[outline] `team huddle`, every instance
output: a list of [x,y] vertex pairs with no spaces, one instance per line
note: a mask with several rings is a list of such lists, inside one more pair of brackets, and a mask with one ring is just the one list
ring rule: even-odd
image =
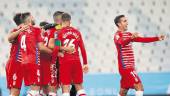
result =
[[[54,13],[54,18],[55,24],[50,24],[46,22],[41,22],[39,27],[35,27],[34,19],[30,12],[16,14],[13,19],[17,26],[17,28],[14,28],[10,33],[8,37],[8,41],[12,44],[11,48],[10,55],[6,68],[7,82],[7,86],[10,90],[10,96],[19,96],[21,87],[23,80],[25,85],[30,87],[30,89],[27,93],[27,96],[57,96],[57,90],[60,86],[62,89],[63,96],[70,96],[70,84],[74,84],[78,96],[86,96],[85,92],[82,85],[83,81],[83,72],[87,73],[88,69],[86,51],[84,45],[81,34],[78,30],[70,26],[71,22],[71,16],[67,13],[58,11]],[[79,48],[82,55],[83,60],[83,64],[81,65],[79,54]]]
[[[7,86],[10,91],[10,96],[19,96],[21,87],[23,80],[25,85],[30,87],[27,93],[27,96],[57,96],[57,91],[61,86],[62,90],[62,96],[86,96],[86,92],[83,88],[83,72],[86,73],[88,72],[89,68],[87,64],[87,57],[85,48],[81,34],[76,28],[70,26],[71,22],[71,15],[67,13],[59,11],[56,11],[53,15],[54,23],[41,22],[39,27],[35,27],[34,17],[29,12],[16,14],[13,19],[17,26],[16,28],[12,29],[8,36],[8,40],[11,44],[10,56],[6,66]],[[126,17],[123,15],[118,15],[114,21],[119,30],[115,33],[114,40],[118,54],[118,58],[119,72],[121,76],[120,87],[121,87],[118,96],[126,96],[129,89],[133,87],[136,91],[136,96],[143,96],[143,86],[139,77],[136,72],[135,67],[134,56],[132,46],[132,42],[145,42],[143,43],[158,41],[165,39],[163,35],[156,37],[142,37],[137,33],[126,32],[128,23]],[[81,65],[79,53],[79,48],[80,49],[83,61]],[[70,84],[75,90],[75,92],[71,93],[70,90]]]

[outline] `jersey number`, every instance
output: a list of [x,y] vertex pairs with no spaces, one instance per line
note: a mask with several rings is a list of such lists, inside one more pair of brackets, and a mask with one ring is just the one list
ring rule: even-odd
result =
[[67,39],[65,40],[64,41],[64,47],[69,47],[67,46],[75,48],[75,44],[72,43],[76,40],[74,39]]
[[138,82],[137,73],[135,71],[131,71],[130,73],[134,78],[136,82]]
[[43,45],[47,46],[48,41],[48,37],[46,37],[44,38],[45,44]]
[[25,38],[26,40],[26,35],[23,35],[21,38],[21,50],[22,48],[25,52],[26,50],[26,45]]

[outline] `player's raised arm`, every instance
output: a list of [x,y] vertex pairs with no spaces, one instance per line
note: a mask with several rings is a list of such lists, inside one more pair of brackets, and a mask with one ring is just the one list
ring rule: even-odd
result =
[[45,44],[43,42],[39,42],[38,44],[39,50],[46,53],[51,55],[53,59],[54,58],[58,56],[57,55],[59,51],[60,48],[57,46],[55,46],[53,50],[43,45]]
[[52,50],[48,48],[46,46],[45,47],[43,42],[39,42],[38,45],[39,50],[46,53],[51,54],[52,52]]
[[8,40],[11,44],[14,40],[15,42],[15,40],[19,34],[21,32],[29,28],[29,26],[27,25],[23,25],[19,30],[10,32],[10,34],[8,36]]
[[[74,48],[70,46],[66,47],[62,46],[59,46],[59,50],[61,51],[65,51],[70,53],[74,52],[75,49]],[[54,49],[55,45],[55,39],[53,38],[52,37],[49,41],[48,47],[51,49]]]
[[16,39],[20,32],[24,31],[24,30],[28,29],[28,26],[23,26],[22,17],[21,19],[22,13],[19,13],[14,16],[13,20],[18,27],[18,28],[10,32],[10,34],[8,36],[8,41],[11,43],[13,43]]
[[138,37],[133,39],[133,42],[139,42],[148,43],[157,41],[164,40],[165,36],[163,35],[159,35],[161,36],[153,37]]

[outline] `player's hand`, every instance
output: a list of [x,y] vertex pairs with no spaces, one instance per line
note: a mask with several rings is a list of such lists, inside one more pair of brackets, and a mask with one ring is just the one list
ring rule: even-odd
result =
[[139,37],[139,33],[135,32],[136,33],[132,33],[132,37],[131,38],[133,39]]
[[165,39],[165,35],[161,35],[158,37],[160,41]]
[[58,57],[64,57],[64,53],[62,52],[58,52]]
[[83,67],[83,72],[86,73],[89,71],[89,68],[87,64],[84,64]]
[[27,30],[29,27],[29,25],[22,25],[20,29],[20,32]]
[[73,46],[70,46],[66,47],[66,52],[70,54],[73,54],[75,52],[75,48]]

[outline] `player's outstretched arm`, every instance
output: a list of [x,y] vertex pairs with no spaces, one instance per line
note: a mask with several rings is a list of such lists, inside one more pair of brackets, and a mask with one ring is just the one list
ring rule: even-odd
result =
[[167,37],[164,35],[160,35],[159,37],[159,41],[163,40]]
[[[70,47],[59,46],[59,51],[62,51],[60,52],[65,51],[69,53],[73,53],[75,49],[73,47],[69,46]],[[48,46],[49,47],[47,48],[54,49],[55,45],[55,39],[54,38],[50,38]]]
[[38,45],[38,47],[41,52],[45,52],[46,53],[51,54],[53,51],[45,46],[44,46],[43,42],[39,42]]
[[44,52],[51,55],[53,58],[57,57],[59,51],[59,47],[57,46],[55,46],[53,50],[45,46],[44,46],[43,42],[39,42],[38,45],[40,51],[43,52]]
[[23,25],[25,26],[21,26],[23,27],[19,29],[20,30],[10,32],[10,34],[8,36],[8,41],[11,43],[13,43],[16,39],[20,32],[21,32],[29,28],[29,26],[27,25]]
[[158,41],[164,40],[165,38],[165,36],[163,35],[159,35],[161,36],[153,37],[138,37],[133,39],[133,42],[137,42],[148,43]]

